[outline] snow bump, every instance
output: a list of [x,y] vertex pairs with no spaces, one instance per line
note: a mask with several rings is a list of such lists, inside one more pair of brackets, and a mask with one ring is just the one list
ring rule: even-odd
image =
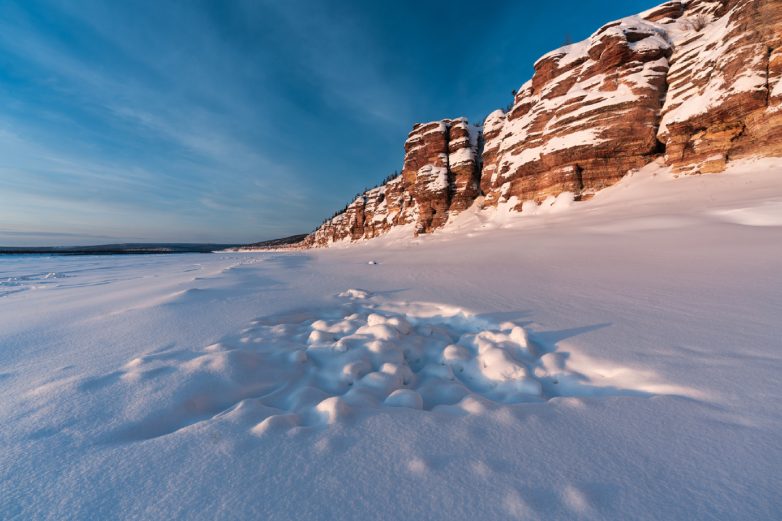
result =
[[587,378],[567,365],[568,357],[540,346],[522,325],[510,321],[496,322],[479,317],[465,309],[448,304],[389,301],[363,290],[349,289],[339,294],[333,305],[257,319],[237,334],[196,352],[167,356],[137,357],[113,374],[126,383],[138,387],[138,395],[144,395],[147,384],[164,390],[146,412],[118,431],[114,441],[135,441],[167,435],[205,421],[242,421],[256,437],[303,428],[324,428],[336,424],[349,424],[353,419],[383,411],[396,414],[409,410],[451,415],[482,415],[503,405],[539,402],[558,396],[622,394],[622,389],[608,390],[591,388]]

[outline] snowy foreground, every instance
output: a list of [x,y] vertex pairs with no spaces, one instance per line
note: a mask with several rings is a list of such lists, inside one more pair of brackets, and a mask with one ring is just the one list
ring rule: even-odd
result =
[[441,234],[412,240],[398,234],[357,245],[308,252],[156,256],[0,258],[0,519],[780,519],[782,510],[782,162],[740,164],[726,174],[677,178],[652,166],[582,204],[569,205],[566,197],[521,216],[503,211],[465,212]]

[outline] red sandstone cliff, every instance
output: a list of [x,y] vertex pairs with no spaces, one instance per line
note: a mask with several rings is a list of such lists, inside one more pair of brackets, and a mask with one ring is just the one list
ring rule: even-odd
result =
[[305,246],[320,246],[346,239],[372,238],[384,233],[394,226],[409,225],[413,228],[412,233],[428,233],[444,225],[450,215],[470,206],[479,193],[478,144],[479,128],[469,125],[465,118],[420,124],[416,124],[405,142],[405,158],[401,174],[384,185],[370,190],[360,196],[347,207],[345,212],[326,222],[305,240]]
[[[625,174],[663,155],[667,164],[682,172],[705,173],[721,171],[730,159],[758,155],[782,155],[782,0],[692,0],[668,2],[641,14],[607,24],[584,41],[552,51],[535,62],[535,75],[518,90],[509,113],[497,110],[487,117],[481,130],[462,118],[415,125],[405,144],[405,159],[401,175],[383,186],[368,191],[305,239],[304,246],[323,246],[338,240],[372,238],[396,226],[409,225],[414,233],[428,233],[444,225],[451,216],[469,207],[482,194],[484,206],[512,200],[520,210],[522,201],[540,199],[567,191],[581,199],[620,180]],[[480,137],[485,143],[479,159]]]
[[706,173],[722,171],[728,159],[759,155],[782,155],[782,12],[782,0],[734,0],[730,1],[692,1],[687,7],[688,21],[672,36],[675,47],[668,76],[669,90],[664,104],[658,138],[666,144],[666,162],[680,170]]

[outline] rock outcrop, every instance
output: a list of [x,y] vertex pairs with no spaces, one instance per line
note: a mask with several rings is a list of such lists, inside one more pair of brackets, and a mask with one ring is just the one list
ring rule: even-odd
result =
[[536,62],[534,76],[518,90],[511,110],[506,114],[498,111],[487,117],[482,179],[482,189],[486,194],[486,205],[515,196],[520,205],[523,200],[542,200],[547,196],[569,191],[579,195],[590,194],[615,182],[630,170],[647,164],[659,151],[656,134],[666,88],[666,77],[673,48],[662,24],[673,19],[665,18],[659,22],[651,22],[639,17],[631,17],[605,26],[587,40],[549,53]]
[[669,91],[664,104],[658,137],[666,146],[666,161],[680,171],[706,173],[722,171],[728,160],[755,155],[782,155],[782,3],[778,0],[736,0],[730,1],[693,1],[687,5],[685,18],[674,38],[675,50],[668,75]]
[[370,238],[383,234],[393,226],[411,225],[415,234],[428,233],[444,225],[449,217],[469,207],[479,194],[479,164],[478,145],[480,128],[469,125],[465,117],[414,125],[405,144],[405,158],[401,174],[383,185],[372,189],[359,196],[347,206],[344,212],[327,221],[305,239],[304,246],[323,246],[337,241]]
[[445,223],[451,196],[450,191],[448,153],[449,142],[448,127],[445,122],[431,122],[433,123],[415,125],[405,144],[405,158],[402,173],[403,182],[408,186],[417,206],[416,232],[421,233],[440,227]]
[[782,155],[782,0],[686,0],[668,2],[645,12],[607,24],[584,41],[554,50],[536,61],[534,76],[517,91],[510,110],[492,112],[478,129],[462,118],[415,125],[405,144],[405,158],[401,176],[358,197],[344,212],[325,223],[302,243],[306,246],[322,246],[336,241],[377,237],[395,226],[410,225],[413,233],[428,233],[443,226],[451,216],[471,206],[481,195],[481,205],[508,203],[520,211],[523,201],[537,201],[568,191],[580,200],[614,183],[633,170],[663,156],[668,165],[683,173],[721,172],[728,160],[755,155]]

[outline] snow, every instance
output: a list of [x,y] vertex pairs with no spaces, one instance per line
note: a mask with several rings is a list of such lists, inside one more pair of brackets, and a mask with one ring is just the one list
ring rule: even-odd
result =
[[[615,22],[605,25],[588,39],[590,43],[589,47],[598,43],[606,37],[611,37],[623,39],[626,32],[640,32],[652,35],[635,42],[629,42],[630,47],[634,50],[641,52],[648,50],[653,50],[665,48],[670,46],[667,29],[659,24],[645,20],[641,17],[636,15],[623,18]],[[578,54],[585,54],[587,49],[580,45],[576,47]]]
[[714,215],[723,219],[728,222],[749,226],[782,226],[782,201],[768,201],[759,204],[743,208],[736,208],[732,209],[715,211]]
[[469,146],[464,148],[461,148],[450,154],[449,155],[449,165],[452,167],[456,166],[460,164],[471,162],[475,160],[475,153],[473,149]]
[[417,170],[417,176],[424,179],[426,182],[424,189],[430,192],[436,192],[444,190],[448,188],[448,168],[431,165],[426,165]]
[[423,400],[419,393],[413,390],[405,389],[397,389],[388,395],[388,397],[384,400],[384,404],[393,407],[405,407],[413,409],[423,409]]
[[590,45],[590,40],[583,40],[585,41],[578,42],[564,46],[548,53],[538,59],[535,65],[546,59],[557,58],[557,65],[560,67],[565,67],[587,56],[587,51]]
[[595,129],[585,129],[562,136],[557,136],[550,139],[543,148],[543,153],[552,153],[560,150],[564,150],[580,146],[591,146],[606,141],[600,138],[600,131]]
[[483,128],[486,133],[501,129],[501,128],[505,121],[506,116],[504,110],[498,109],[488,115],[484,121]]
[[505,162],[512,165],[504,175],[506,178],[512,176],[518,168],[526,164],[540,160],[542,155],[577,147],[590,147],[607,141],[600,137],[602,131],[601,127],[576,131],[564,135],[551,138],[545,145],[531,148],[524,148],[517,154],[508,154],[504,156]]
[[571,207],[575,199],[575,195],[571,192],[563,192],[555,196],[551,195],[539,204],[534,201],[525,201],[522,205],[522,212],[526,215],[541,215],[560,212]]
[[445,122],[441,121],[437,121],[435,122],[427,123],[424,127],[428,129],[424,132],[421,132],[422,129],[417,129],[410,132],[409,136],[405,143],[407,144],[412,143],[423,140],[426,135],[437,133],[438,134],[444,134],[447,130]]
[[[763,63],[766,47],[760,44],[744,42],[744,32],[736,29],[736,23],[732,16],[725,15],[715,20],[710,20],[703,30],[694,36],[693,21],[685,18],[674,24],[667,25],[666,29],[674,41],[678,56],[671,66],[669,77],[681,77],[683,73],[692,74],[683,81],[679,81],[671,86],[664,103],[660,128],[658,132],[659,136],[665,136],[669,125],[676,122],[681,122],[703,114],[734,96],[746,92],[766,89],[766,69]],[[729,65],[737,53],[751,45],[749,55],[754,57],[754,61],[743,64],[743,72],[728,83],[724,75],[716,71],[730,69]],[[703,87],[696,87],[700,83],[706,83]]]
[[776,83],[770,93],[770,98],[775,98],[782,97],[782,78],[776,80]]
[[462,211],[441,232],[412,239],[407,226],[376,239],[305,252],[86,257],[0,256],[0,491],[0,519],[774,519],[781,512],[782,422],[778,376],[782,367],[780,305],[782,298],[782,162],[753,160],[735,164],[722,174],[678,177],[653,164],[581,204],[564,195],[517,214],[506,207]]

